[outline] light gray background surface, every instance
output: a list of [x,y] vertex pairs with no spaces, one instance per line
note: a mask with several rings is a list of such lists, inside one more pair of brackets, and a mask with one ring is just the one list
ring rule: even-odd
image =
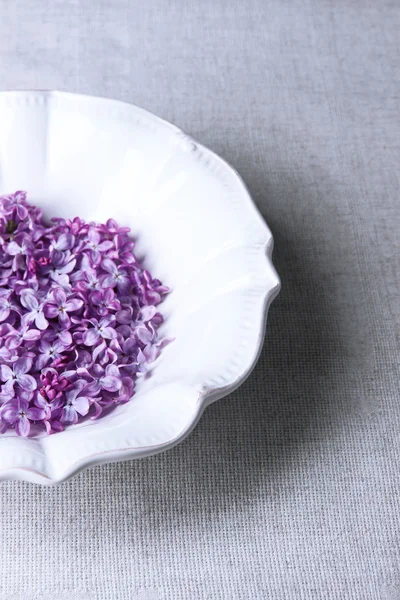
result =
[[140,461],[94,468],[53,490],[15,482],[0,486],[0,599],[177,600],[310,600],[400,600],[400,506],[399,305],[400,7],[398,1],[346,0],[168,0],[0,0],[0,89],[53,88],[119,98],[139,104],[180,126],[231,162],[244,178],[276,237],[275,263],[283,281],[282,293],[271,309],[265,349],[254,373],[237,392],[209,408],[194,433],[182,445],[163,455]]

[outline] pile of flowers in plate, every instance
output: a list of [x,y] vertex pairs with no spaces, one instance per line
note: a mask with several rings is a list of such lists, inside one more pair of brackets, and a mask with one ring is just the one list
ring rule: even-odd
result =
[[73,220],[54,218],[48,226],[43,222],[41,210],[26,203],[26,192],[18,192],[0,198],[0,433],[14,427],[18,435],[29,436],[32,421],[41,424],[48,433],[62,431],[65,424],[73,424],[86,415],[97,418],[114,405],[126,402],[132,398],[136,379],[146,373],[169,339],[159,339],[157,330],[163,319],[156,307],[169,290],[144,269],[133,253],[134,243],[128,236],[129,228],[120,226],[111,218],[104,224],[86,223],[76,216]]

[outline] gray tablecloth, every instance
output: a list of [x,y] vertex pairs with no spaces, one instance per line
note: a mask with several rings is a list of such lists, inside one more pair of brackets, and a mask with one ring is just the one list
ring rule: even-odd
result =
[[231,0],[153,0],[0,0],[0,88],[55,88],[119,98],[138,104],[179,125],[231,162],[244,178],[276,237],[275,261],[284,286],[271,310],[266,344],[255,372],[236,393],[210,407],[194,433],[182,445],[163,455],[136,462],[94,468],[52,490],[18,482],[0,486],[0,599],[177,600],[400,599],[399,479],[400,421],[399,390],[399,261],[400,65],[399,52],[400,4],[395,0]]

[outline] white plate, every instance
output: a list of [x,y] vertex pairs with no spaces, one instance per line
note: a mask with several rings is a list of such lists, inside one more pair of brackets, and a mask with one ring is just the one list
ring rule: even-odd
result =
[[22,189],[27,191],[29,201],[42,207],[46,216],[81,217],[99,222],[113,216],[121,225],[129,225],[137,241],[136,248],[150,271],[173,290],[160,308],[165,317],[164,333],[175,338],[155,364],[152,377],[141,382],[133,399],[102,419],[71,426],[61,433],[26,439],[18,438],[13,431],[0,437],[0,479],[21,479],[46,484],[58,483],[92,464],[137,458],[166,450],[181,441],[193,428],[207,405],[231,392],[242,383],[254,366],[262,346],[268,307],[280,289],[280,282],[271,260],[273,242],[271,233],[260,216],[239,176],[227,163],[174,126],[135,106],[112,100],[55,92],[0,92],[0,195]]

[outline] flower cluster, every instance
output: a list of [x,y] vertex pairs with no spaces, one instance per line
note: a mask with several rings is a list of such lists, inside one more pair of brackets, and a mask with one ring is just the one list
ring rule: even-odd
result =
[[133,252],[134,243],[128,236],[129,228],[121,227],[111,218],[104,224],[86,223],[78,217],[72,220],[56,218],[48,226],[43,222],[41,210],[28,204],[25,192],[0,197],[0,433],[14,427],[18,435],[29,436],[32,421],[41,424],[48,433],[61,431],[66,424],[73,424],[86,415],[97,418],[114,405],[126,402],[133,396],[136,379],[145,374],[169,338],[159,339],[158,330],[163,318],[156,308],[169,289],[142,267]]

